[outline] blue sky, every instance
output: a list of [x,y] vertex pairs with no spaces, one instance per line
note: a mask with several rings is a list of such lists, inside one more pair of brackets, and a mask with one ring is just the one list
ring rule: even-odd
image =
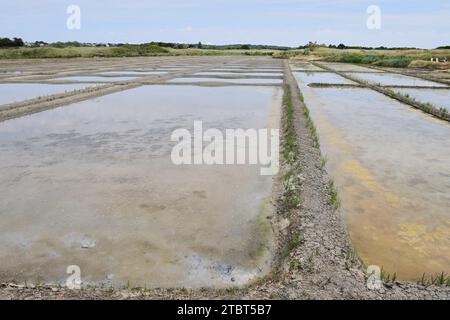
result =
[[[370,0],[218,0],[130,0],[126,1],[110,0],[1,0],[0,15],[0,36],[21,37],[28,41],[62,41],[75,40],[83,42],[126,42],[133,43],[157,41],[222,44],[237,43],[268,44],[296,46],[306,43],[311,40],[323,43],[376,46],[413,46],[427,48],[432,48],[442,45],[450,45],[450,0]],[[369,30],[366,26],[367,15],[366,10],[369,5],[379,5],[382,13],[381,30]],[[68,30],[66,26],[67,15],[66,10],[71,3],[81,7],[81,30]]]

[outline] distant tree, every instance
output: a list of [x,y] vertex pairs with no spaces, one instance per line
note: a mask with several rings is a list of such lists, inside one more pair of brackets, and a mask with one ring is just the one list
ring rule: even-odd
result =
[[6,48],[11,47],[20,47],[24,46],[24,43],[22,39],[20,38],[13,38],[13,40],[12,40],[8,38],[0,38],[0,47]]
[[310,49],[308,50],[312,52],[313,51],[317,48],[317,42],[314,42],[310,41],[307,46],[308,49]]
[[346,49],[346,46],[345,45],[341,43],[341,45],[340,43],[337,47],[337,49],[342,49],[340,50],[345,49]]
[[242,45],[241,48],[243,50],[250,50],[250,45],[246,44],[244,45]]
[[24,46],[24,43],[22,39],[20,38],[16,38],[16,36],[13,40],[13,43],[15,47],[20,47]]
[[202,43],[200,41],[197,46],[197,48],[202,49],[203,47]]

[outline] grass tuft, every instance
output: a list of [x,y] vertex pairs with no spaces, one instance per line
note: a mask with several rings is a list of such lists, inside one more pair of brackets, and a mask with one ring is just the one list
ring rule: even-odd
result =
[[334,179],[329,180],[328,191],[330,195],[330,201],[334,208],[337,209],[339,208],[341,204],[335,184]]
[[417,283],[420,285],[427,286],[432,286],[450,287],[450,276],[443,272],[440,273],[436,275],[427,276],[424,272],[421,278]]
[[304,102],[304,98],[302,94],[299,89],[298,94],[298,95],[300,99],[304,104],[304,115],[307,119],[307,125],[310,131],[313,142],[313,146],[317,148],[321,147],[320,146],[320,142],[317,130],[311,117],[310,112],[308,108]]

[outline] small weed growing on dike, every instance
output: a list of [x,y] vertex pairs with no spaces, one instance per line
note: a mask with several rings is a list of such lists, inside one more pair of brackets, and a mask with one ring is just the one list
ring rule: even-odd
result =
[[345,252],[346,262],[345,261],[346,269],[349,270],[350,270],[351,267],[359,263],[364,264],[358,255],[355,249],[353,248],[351,248]]
[[298,90],[298,96],[301,102],[304,103],[304,97],[300,90]]
[[447,275],[447,274],[443,272],[434,276],[432,275],[428,277],[427,277],[425,273],[424,272],[421,278],[417,283],[420,285],[425,286],[432,286],[430,285],[438,286],[449,287],[450,285],[450,275]]
[[326,156],[322,156],[321,159],[321,169],[324,169],[328,161],[327,157]]
[[312,64],[326,70],[336,73],[342,77],[357,83],[371,89],[379,92],[387,96],[409,105],[413,107],[435,116],[446,121],[450,121],[448,110],[444,108],[439,109],[433,105],[429,103],[424,103],[420,102],[406,94],[403,94],[392,89],[381,86],[381,84],[377,83],[370,82],[362,79],[358,77],[351,76],[347,74],[333,69],[321,64],[312,62]]
[[297,235],[294,235],[287,245],[285,251],[283,255],[285,259],[288,256],[296,249],[304,243],[304,240],[301,234]]
[[296,141],[296,137],[294,125],[294,108],[290,88],[286,86],[285,89],[285,94],[283,103],[286,109],[286,123],[285,127],[286,129],[283,153],[285,161],[289,164],[293,164],[297,161],[299,152],[298,147]]
[[381,267],[381,272],[380,277],[383,282],[395,282],[397,278],[397,274],[395,272],[391,277],[391,274],[386,273],[384,269],[382,268]]
[[283,100],[283,104],[285,108],[285,139],[283,145],[283,156],[285,161],[290,168],[283,176],[285,205],[288,213],[292,209],[299,208],[301,201],[300,192],[297,187],[302,183],[299,181],[298,172],[301,170],[298,168],[299,148],[297,142],[297,137],[294,125],[294,107],[290,89],[287,85],[285,88],[285,94]]
[[330,195],[330,199],[331,203],[335,209],[338,209],[340,206],[341,205],[337,190],[335,186],[334,178],[333,180],[332,178],[329,182],[328,190]]
[[308,108],[304,102],[304,100],[303,96],[299,90],[298,93],[300,99],[304,104],[304,115],[307,119],[307,125],[310,131],[313,142],[313,146],[317,148],[321,147],[320,146],[320,142],[316,127],[315,126],[310,115],[310,112]]
[[291,200],[291,203],[292,207],[297,208],[300,206],[301,201],[299,196],[298,195],[294,195]]

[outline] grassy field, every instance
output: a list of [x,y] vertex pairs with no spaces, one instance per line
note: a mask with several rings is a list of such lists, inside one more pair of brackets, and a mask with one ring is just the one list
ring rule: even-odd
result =
[[326,61],[362,64],[369,64],[384,67],[408,67],[412,62],[423,61],[422,66],[427,66],[427,62],[430,62],[430,58],[437,58],[450,60],[450,49],[432,50],[419,49],[403,50],[374,50],[352,49],[346,49],[342,50],[338,49],[333,49],[322,47],[318,47],[311,51],[307,49],[304,51],[304,55],[309,56],[314,56],[319,57]]
[[0,59],[45,58],[77,58],[84,57],[82,58],[105,57],[126,57],[149,56],[168,55],[168,50],[157,46],[149,45],[137,45],[135,46],[111,47],[68,47],[64,48],[48,47],[23,48],[0,49]]
[[198,49],[194,48],[184,49],[163,48],[156,45],[146,44],[148,45],[127,45],[119,47],[70,47],[60,48],[49,46],[44,47],[0,49],[0,59],[45,58],[82,58],[105,57],[127,57],[150,56],[215,56],[236,55],[259,56],[271,56],[275,58],[318,58],[325,61],[364,64],[369,64],[384,67],[407,67],[412,64],[421,67],[439,67],[439,64],[434,64],[430,62],[430,58],[437,58],[450,60],[450,49],[432,50],[419,49],[397,50],[381,50],[375,49],[371,50],[357,49],[333,49],[325,47],[318,47],[310,49],[298,49],[284,50],[252,49],[248,50],[240,49],[221,50],[217,49]]
[[153,45],[127,45],[120,47],[70,47],[62,48],[50,47],[22,48],[0,49],[0,59],[45,58],[82,58],[105,57],[127,57],[150,56],[202,56],[237,55],[262,56],[285,57],[286,53],[293,55],[303,53],[299,50],[286,51],[278,50],[250,50],[236,49],[228,50],[198,49],[194,48],[188,49],[180,49],[164,48]]

